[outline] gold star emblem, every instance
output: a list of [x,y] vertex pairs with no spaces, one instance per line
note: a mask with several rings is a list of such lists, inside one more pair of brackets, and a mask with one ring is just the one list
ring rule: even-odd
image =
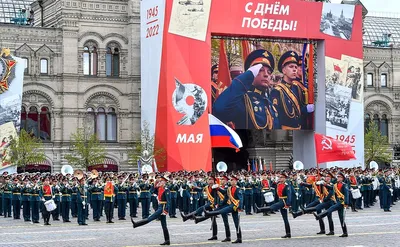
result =
[[269,57],[269,55],[267,51],[263,53],[263,56],[267,58]]
[[291,52],[291,56],[295,56],[295,53],[293,52]]

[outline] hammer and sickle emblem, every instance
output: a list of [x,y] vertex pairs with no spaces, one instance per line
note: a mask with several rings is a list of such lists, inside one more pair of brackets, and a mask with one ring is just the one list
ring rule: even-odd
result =
[[332,141],[330,139],[324,138],[321,142],[322,147],[323,145],[322,150],[332,150]]

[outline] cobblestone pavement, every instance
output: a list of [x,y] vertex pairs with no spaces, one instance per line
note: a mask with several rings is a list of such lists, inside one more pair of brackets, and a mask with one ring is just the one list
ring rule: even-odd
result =
[[[337,237],[342,233],[336,212],[334,213],[335,231],[335,236],[321,236],[316,234],[319,230],[318,223],[312,215],[307,215],[294,219],[290,216],[290,222],[292,229],[292,239],[281,239],[280,236],[284,235],[284,226],[279,213],[270,216],[254,215],[241,215],[241,223],[243,234],[243,243],[239,246],[289,246],[293,247],[312,246],[350,246],[354,247],[369,246],[399,246],[400,240],[400,203],[392,208],[392,212],[386,213],[376,207],[356,212],[347,211],[346,218],[349,234],[348,238]],[[102,222],[94,222],[90,214],[87,226],[78,226],[74,217],[71,223],[63,223],[59,221],[51,221],[51,226],[43,226],[43,220],[38,224],[0,217],[0,246],[38,246],[42,247],[85,246],[97,247],[106,246],[116,247],[123,246],[159,246],[163,241],[163,237],[160,222],[156,221],[134,230],[128,216],[126,221],[114,220],[115,224],[106,224],[103,216]],[[172,245],[179,246],[230,246],[232,243],[220,243],[225,236],[222,219],[218,217],[218,241],[206,241],[211,235],[209,220],[196,225],[190,220],[184,223],[180,218],[174,219],[168,218],[168,224],[171,236]],[[233,222],[230,216],[232,240],[236,239]]]

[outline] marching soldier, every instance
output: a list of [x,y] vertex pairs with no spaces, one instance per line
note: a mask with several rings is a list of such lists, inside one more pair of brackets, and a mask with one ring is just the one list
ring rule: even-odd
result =
[[51,212],[53,220],[54,221],[59,221],[59,217],[61,212],[61,203],[60,192],[60,188],[57,180],[55,176],[52,181],[52,189],[53,199],[56,204],[56,209]]
[[124,177],[121,175],[119,178],[119,185],[117,185],[118,192],[117,196],[118,212],[118,219],[121,220],[127,220],[125,219],[126,213],[127,195],[128,188],[124,183]]
[[[197,224],[210,218],[210,217],[203,216],[197,217],[196,218],[195,215],[200,214],[205,210],[212,210],[216,208],[218,196],[217,195],[217,190],[219,186],[216,182],[216,178],[212,176],[211,175],[208,179],[208,185],[204,187],[204,192],[206,193],[207,197],[207,203],[203,206],[199,208],[195,211],[189,214],[190,215],[185,215],[181,214],[183,221],[185,221],[191,217],[195,217],[195,220],[196,225]],[[218,240],[217,236],[218,232],[217,226],[216,217],[211,217],[212,223],[212,237],[207,240]]]
[[45,202],[51,200],[52,200],[52,189],[50,183],[49,177],[44,177],[43,180],[43,185],[41,189],[39,194],[41,198],[42,203],[41,204],[42,212],[42,216],[44,220],[44,225],[50,225],[49,221],[50,219],[50,213],[45,206]]
[[392,203],[392,195],[393,191],[392,184],[390,176],[390,170],[386,170],[385,173],[385,174],[380,180],[381,185],[382,183],[381,191],[382,189],[382,207],[384,210],[384,212],[391,212],[390,208]]
[[161,224],[163,231],[164,238],[165,242],[159,245],[170,245],[170,241],[169,232],[167,226],[166,215],[168,214],[169,198],[169,191],[167,187],[166,188],[166,183],[169,180],[165,177],[161,177],[157,184],[155,185],[157,189],[158,195],[158,209],[151,215],[149,217],[137,222],[133,221],[132,217],[131,220],[133,224],[133,228],[136,228],[144,225],[156,219],[160,219]]
[[33,179],[33,186],[31,190],[31,195],[30,200],[31,208],[32,222],[35,223],[39,223],[39,215],[41,199],[41,188],[39,184],[39,178],[35,176]]
[[114,184],[109,176],[108,175],[105,179],[106,181],[104,188],[104,208],[106,216],[106,223],[115,223],[111,220],[113,219],[114,205],[114,195],[118,193],[118,190]]
[[69,220],[71,201],[71,196],[72,190],[69,185],[67,177],[64,177],[62,180],[62,185],[60,189],[61,194],[62,192],[61,207],[61,213],[63,221],[64,222],[72,222]]
[[268,98],[267,94],[271,86],[271,79],[275,64],[273,56],[270,52],[261,49],[253,51],[249,54],[245,61],[245,73],[241,74],[234,79],[229,87],[222,92],[213,105],[213,113],[217,118],[226,123],[232,121],[236,129],[279,129],[280,125],[276,109],[272,106]]
[[73,182],[71,198],[71,211],[72,217],[77,217],[77,191],[78,183],[76,178],[73,178]]
[[130,185],[128,188],[128,198],[130,210],[130,217],[136,218],[137,216],[138,198],[139,187],[137,184],[136,180],[133,176],[131,177],[130,178]]
[[291,238],[291,234],[290,227],[288,219],[288,211],[291,205],[292,198],[291,197],[292,193],[290,187],[290,186],[286,181],[288,177],[287,174],[282,172],[280,175],[279,180],[276,191],[279,198],[279,201],[270,206],[259,208],[256,205],[256,213],[265,212],[269,212],[274,211],[279,209],[283,219],[286,233],[282,238]]
[[77,221],[79,225],[87,226],[86,225],[86,219],[88,214],[87,195],[87,188],[85,183],[86,181],[84,176],[79,182],[79,184],[77,190],[77,211],[78,217]]
[[13,214],[13,218],[16,219],[20,219],[21,205],[21,188],[19,179],[16,176],[14,179],[14,183],[12,187],[12,198]]
[[5,178],[5,182],[3,192],[3,204],[4,218],[11,217],[12,203],[12,187],[10,183],[10,177],[6,176]]
[[141,189],[140,198],[142,209],[142,217],[143,219],[148,218],[150,209],[151,195],[150,191],[151,187],[148,180],[148,176],[147,174],[143,174],[142,176],[143,182],[142,181],[139,185],[140,191]]
[[298,56],[296,52],[292,51],[288,51],[281,55],[279,60],[278,67],[279,71],[283,73],[283,77],[282,82],[277,84],[271,92],[271,98],[273,106],[275,107],[278,113],[280,123],[283,130],[296,130],[301,129],[301,119],[302,115],[304,116],[308,113],[312,113],[314,110],[314,105],[312,104],[303,105],[300,101],[298,87],[293,85],[297,78],[298,62]]
[[169,188],[170,192],[170,203],[169,212],[170,218],[177,218],[176,215],[177,201],[179,186],[177,180],[174,178],[172,183]]
[[216,216],[220,214],[222,215],[231,213],[234,223],[236,229],[237,237],[237,239],[232,243],[242,243],[242,237],[240,223],[240,217],[239,212],[242,208],[242,194],[240,188],[236,186],[238,181],[238,177],[232,176],[230,182],[230,188],[229,186],[226,193],[227,199],[227,206],[217,210],[211,211],[205,211],[205,216],[209,217]]
[[93,220],[96,221],[100,221],[101,202],[103,197],[102,194],[102,192],[103,188],[99,185],[97,177],[92,179],[92,184],[89,189],[90,194],[91,198],[91,205],[93,212]]
[[346,176],[342,173],[340,171],[337,175],[337,183],[336,183],[332,186],[326,184],[325,187],[329,188],[329,187],[333,188],[335,195],[336,199],[336,203],[333,205],[327,210],[319,214],[315,213],[316,212],[313,213],[317,221],[321,219],[335,211],[338,211],[339,218],[343,233],[340,237],[348,237],[347,228],[345,222],[345,210],[349,204],[349,198],[347,185],[344,183],[345,177]]
[[31,220],[30,208],[30,203],[31,189],[28,183],[29,182],[29,178],[26,176],[23,180],[24,184],[22,188],[21,189],[21,197],[23,209],[23,217],[25,222],[27,222]]

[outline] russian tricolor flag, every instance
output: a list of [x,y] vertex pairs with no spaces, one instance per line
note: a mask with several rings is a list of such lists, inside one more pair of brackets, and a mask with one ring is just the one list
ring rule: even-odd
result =
[[238,152],[241,147],[243,147],[242,141],[237,133],[214,116],[210,114],[209,115],[210,134],[211,138],[211,147],[223,147],[234,148]]

